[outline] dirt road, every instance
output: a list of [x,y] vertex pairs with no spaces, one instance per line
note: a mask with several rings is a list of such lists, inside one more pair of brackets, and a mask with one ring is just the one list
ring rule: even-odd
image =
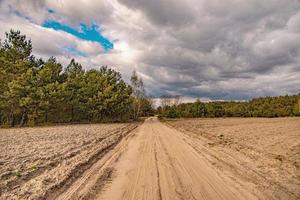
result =
[[52,195],[52,199],[105,199],[109,200],[116,199],[135,199],[139,200],[152,199],[168,199],[172,200],[181,199],[214,199],[212,200],[225,199],[231,200],[238,199],[259,199],[260,194],[252,190],[252,186],[243,184],[239,180],[234,181],[224,176],[218,172],[193,148],[189,144],[187,140],[193,140],[182,133],[161,123],[155,118],[149,118],[146,122],[126,137],[112,151],[108,153],[91,168],[83,174],[81,178],[75,181],[67,188],[65,188],[59,193]]

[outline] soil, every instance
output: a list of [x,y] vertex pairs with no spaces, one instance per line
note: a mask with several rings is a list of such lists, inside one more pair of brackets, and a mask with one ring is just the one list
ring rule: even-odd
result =
[[168,121],[167,124],[181,131],[190,137],[195,139],[190,144],[213,165],[216,169],[230,177],[234,180],[239,179],[246,181],[255,186],[254,188],[262,193],[266,199],[300,199],[300,118],[227,118],[223,119],[193,119]]
[[199,199],[217,200],[221,199],[225,200],[252,199],[258,199],[256,194],[251,191],[250,188],[242,187],[235,181],[217,172],[211,164],[188,143],[194,140],[179,131],[173,129],[160,122],[155,118],[150,118],[140,127],[135,132],[135,136],[129,145],[130,147],[115,165],[115,176],[105,189],[99,192],[96,199],[110,200],[115,199],[158,199],[156,200],[164,199],[172,200],[181,199]]
[[238,199],[286,199],[293,200],[300,199],[300,176],[299,172],[300,154],[300,118],[278,118],[274,119],[254,118],[202,119],[188,119],[167,121],[163,123],[153,116],[141,124],[74,125],[58,127],[12,129],[0,129],[0,149],[1,199],[99,199],[103,200],[128,199],[168,199],[172,200],[181,199],[233,200]]
[[53,192],[77,178],[84,171],[97,161],[130,131],[139,125],[133,123],[131,124],[73,125],[49,127],[27,128],[5,129],[0,129],[0,199],[42,199],[47,197]]

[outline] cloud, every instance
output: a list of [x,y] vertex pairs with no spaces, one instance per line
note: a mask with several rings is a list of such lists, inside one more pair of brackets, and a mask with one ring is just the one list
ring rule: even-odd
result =
[[77,56],[86,57],[87,55],[81,51],[80,51],[77,49],[73,47],[65,47],[64,49],[66,54],[70,53],[70,55]]
[[[2,32],[12,28],[19,29],[33,40],[35,54],[46,56],[55,55],[62,63],[67,63],[73,56],[87,68],[96,68],[102,65],[111,66],[122,73],[127,81],[134,68],[143,78],[149,94],[156,96],[167,94],[185,95],[185,99],[192,99],[200,97],[206,99],[247,99],[258,96],[271,95],[282,95],[300,92],[300,2],[296,0],[290,0],[289,3],[281,0],[271,0],[267,1],[255,0],[244,1],[240,0],[189,0],[185,1],[167,0],[154,1],[144,0],[80,0],[75,2],[70,0],[45,0],[41,1],[29,0],[25,3],[15,0],[2,0],[1,5],[0,24]],[[79,27],[82,23],[89,27],[96,25],[102,29],[94,29],[109,41],[114,44],[114,48],[108,52],[95,40],[90,41],[86,38],[77,36],[58,29],[54,30],[42,26],[45,21],[57,22],[73,27]],[[66,51],[66,48],[74,48],[75,52]]]
[[129,8],[140,11],[146,15],[151,22],[161,26],[185,26],[186,24],[193,23],[197,9],[196,10],[197,5],[193,4],[196,2],[190,0],[173,2],[173,0],[162,0],[159,2],[143,0],[121,0],[119,1]]

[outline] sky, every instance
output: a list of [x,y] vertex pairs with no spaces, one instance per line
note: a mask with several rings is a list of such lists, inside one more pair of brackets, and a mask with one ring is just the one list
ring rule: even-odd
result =
[[187,0],[183,1],[173,0],[42,0],[0,0],[0,38],[4,39],[5,33],[11,29],[19,30],[32,40],[34,56],[45,58],[55,56],[62,64],[67,65],[73,57],[83,65],[85,69],[98,68],[102,65],[106,65],[122,73],[125,80],[129,80],[131,74],[134,69],[145,83],[147,93],[155,97],[163,95],[179,95],[187,101],[192,101],[197,98],[212,100],[245,100],[260,96],[273,96],[300,93],[300,0]]

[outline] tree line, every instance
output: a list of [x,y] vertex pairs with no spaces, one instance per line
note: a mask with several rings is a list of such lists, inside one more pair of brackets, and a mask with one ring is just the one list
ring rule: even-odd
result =
[[44,123],[97,122],[105,122],[135,120],[142,116],[150,116],[156,113],[163,117],[173,118],[184,117],[269,117],[300,116],[300,94],[291,96],[267,97],[258,98],[245,102],[235,102],[231,101],[223,102],[218,101],[205,103],[198,100],[193,103],[179,103],[181,97],[177,96],[171,97],[165,96],[161,98],[161,106],[154,110],[152,100],[146,96],[144,85],[142,80],[134,70],[130,80],[131,84],[127,84],[122,78],[120,73],[103,65],[98,69],[84,70],[81,64],[72,59],[69,64],[65,67],[61,64],[53,57],[44,60],[40,58],[36,58],[32,53],[32,42],[19,32],[12,30],[6,33],[6,37],[4,41],[0,41],[0,125],[13,127],[15,126],[34,125]]
[[[171,97],[163,97],[161,101],[163,104],[157,110],[160,117],[175,118],[181,118],[179,117],[187,118],[210,117],[277,117],[296,116],[300,116],[300,93],[296,95],[291,95],[271,97],[265,97],[255,98],[249,101],[242,102],[228,101],[217,101],[204,103],[199,100],[193,103],[169,103],[174,101],[174,100],[170,101]],[[175,102],[178,102],[178,98],[175,97]]]
[[132,85],[127,84],[122,78],[120,73],[103,65],[98,69],[84,70],[81,64],[72,59],[68,65],[64,68],[53,56],[46,60],[35,57],[32,53],[32,42],[19,32],[12,30],[6,33],[6,37],[4,41],[0,41],[0,124],[3,126],[8,126],[12,127],[16,126],[33,125],[40,123],[92,122],[117,121],[135,120],[140,116],[148,115],[153,113],[151,102],[146,96],[142,79],[134,72],[132,78]]

